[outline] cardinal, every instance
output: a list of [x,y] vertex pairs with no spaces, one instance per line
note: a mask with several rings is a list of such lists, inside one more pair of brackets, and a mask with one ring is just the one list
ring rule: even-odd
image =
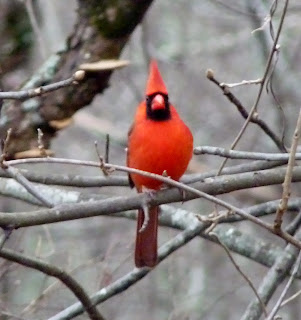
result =
[[[128,138],[128,144],[127,163],[128,167],[137,169],[161,175],[164,174],[175,180],[179,180],[186,170],[189,162],[192,156],[193,146],[193,138],[189,129],[181,119],[173,105],[169,101],[168,92],[161,75],[156,61],[152,60],[150,64],[150,69],[146,87],[145,100],[140,103],[135,114],[134,122],[129,131]],[[151,207],[143,206],[138,210],[138,216],[136,236],[135,259],[135,263],[136,267],[154,267],[157,263],[157,239],[159,206],[153,206]],[[129,180],[131,187],[135,187],[138,192],[153,192],[162,188],[162,182],[154,179],[136,174],[129,174]]]

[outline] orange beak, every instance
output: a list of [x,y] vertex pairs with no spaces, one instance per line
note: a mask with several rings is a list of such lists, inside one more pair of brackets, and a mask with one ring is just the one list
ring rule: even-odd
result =
[[167,95],[168,93],[162,77],[158,68],[158,66],[156,60],[152,59],[150,64],[150,68],[148,80],[147,79],[146,94],[147,96],[152,94],[156,92],[160,92]]
[[165,102],[163,96],[160,94],[158,94],[152,99],[151,108],[153,111],[156,110],[164,109],[165,107]]

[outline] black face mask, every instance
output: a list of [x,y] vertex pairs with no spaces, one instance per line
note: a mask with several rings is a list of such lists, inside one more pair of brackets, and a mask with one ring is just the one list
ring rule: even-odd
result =
[[[146,110],[147,118],[150,119],[157,121],[162,121],[169,120],[171,117],[169,100],[168,99],[168,95],[160,92],[156,92],[152,94],[147,96],[146,97]],[[152,110],[151,106],[153,98],[158,94],[162,96],[164,100],[164,105],[165,105],[164,109]]]

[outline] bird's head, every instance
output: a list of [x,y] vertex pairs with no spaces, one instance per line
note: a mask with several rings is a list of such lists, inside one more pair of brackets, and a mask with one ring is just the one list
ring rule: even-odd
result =
[[146,89],[146,108],[147,118],[158,121],[162,121],[170,119],[171,116],[167,90],[161,75],[156,61],[152,60],[150,65],[150,69]]

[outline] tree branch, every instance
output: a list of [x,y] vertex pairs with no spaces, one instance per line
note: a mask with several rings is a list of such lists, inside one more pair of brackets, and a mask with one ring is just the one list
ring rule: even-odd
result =
[[[284,279],[286,274],[290,270],[296,259],[299,250],[295,247],[289,244],[281,255],[280,254],[275,263],[265,276],[258,290],[257,290],[261,298],[265,304],[269,301],[273,294],[280,284]],[[257,299],[251,302],[248,306],[241,320],[258,320],[262,314],[261,307]],[[301,240],[301,230],[299,230],[296,235],[297,240]]]
[[[281,140],[273,131],[263,119],[259,118],[258,114],[250,116],[250,113],[247,110],[236,96],[230,91],[228,86],[226,84],[222,83],[221,83],[215,78],[214,73],[212,70],[208,70],[207,73],[207,78],[212,82],[218,86],[223,92],[223,94],[227,97],[229,101],[235,105],[238,111],[239,111],[243,118],[247,120],[250,117],[250,122],[256,124],[268,135],[278,148],[281,152],[286,152],[286,149]],[[260,84],[262,81],[262,79],[260,79]]]
[[95,305],[91,300],[79,283],[72,277],[67,273],[61,269],[57,267],[33,258],[30,258],[20,253],[17,253],[11,250],[3,248],[0,252],[0,257],[15,262],[19,264],[42,272],[43,273],[58,279],[68,287],[81,303],[79,303],[82,307],[88,314],[91,320],[104,320],[104,319],[97,309]]
[[[279,153],[268,153],[252,152],[244,151],[230,150],[222,148],[217,147],[205,146],[201,146],[199,147],[195,147],[194,150],[194,154],[197,155],[207,154],[212,155],[234,159],[242,159],[255,160],[278,161],[288,161],[290,156],[289,154]],[[301,160],[301,153],[296,153],[295,158],[297,160]]]
[[[7,226],[15,228],[23,226],[35,225],[89,217],[95,215],[112,213],[135,208],[140,203],[138,207],[142,207],[146,200],[145,195],[141,194],[136,197],[133,206],[128,207],[128,202],[122,197],[113,198],[106,200],[102,203],[97,201],[93,203],[81,204],[71,206],[59,206],[52,211],[42,211],[26,213],[12,213],[0,215],[0,226],[5,227]],[[211,194],[224,193],[220,191],[226,188],[227,192],[237,190],[241,188],[239,184],[232,185],[233,180],[233,176],[227,177],[217,177],[214,182],[218,182],[221,179],[226,179],[227,184],[217,190],[215,189],[208,192],[202,191],[196,187],[192,187],[163,176],[127,167],[116,165],[101,163],[100,166],[103,170],[118,170],[124,172],[137,174],[156,179],[168,185],[190,193],[184,200],[200,197],[219,205],[242,217],[247,219],[273,233],[299,248],[301,248],[301,243],[285,231],[278,232],[269,224],[257,218],[250,215],[243,210],[213,196]],[[264,172],[251,173],[247,174],[242,174],[239,176],[248,176],[250,185],[247,186],[248,188],[261,185],[258,180],[262,181],[263,185],[268,185],[276,183],[275,180],[285,173],[279,168],[272,176],[273,180],[269,180],[268,175],[274,170],[267,170]],[[47,158],[41,159],[27,159],[27,161],[36,162],[54,162],[78,164],[79,161],[62,159]],[[160,201],[156,202],[155,195],[151,200],[147,200],[150,205],[158,205],[164,203],[168,203],[168,194],[166,191],[166,197]],[[301,169],[297,167],[294,170],[294,175],[293,180],[298,182],[301,177]],[[213,183],[209,182],[202,183],[202,187],[212,187]],[[20,160],[10,161],[13,164],[25,162]],[[91,166],[93,163],[89,161],[80,161],[81,163],[86,163]],[[232,186],[233,190],[227,189]],[[247,188],[244,184],[243,188]]]
[[244,273],[236,262],[227,246],[219,239],[217,234],[213,232],[210,232],[209,234],[212,238],[212,236],[216,239],[217,243],[221,245],[221,246],[225,251],[229,258],[231,262],[234,266],[236,270],[237,270],[247,283],[248,284],[255,295],[258,301],[261,306],[263,313],[264,311],[265,316],[267,316],[267,312],[265,306],[265,305],[261,299],[255,287],[251,281],[245,273]]
[[[69,37],[65,50],[50,58],[46,63],[42,70],[33,76],[22,89],[26,90],[43,85],[47,85],[51,82],[57,83],[67,78],[78,70],[79,66],[85,63],[95,62],[104,59],[117,59],[136,26],[140,23],[152,0],[141,0],[137,1],[127,0],[119,0],[112,2],[100,2],[96,0],[78,0],[78,14],[73,33]],[[51,140],[58,129],[53,124],[52,120],[60,121],[71,118],[76,111],[89,104],[97,94],[102,92],[108,87],[111,71],[87,72],[85,77],[78,86],[63,87],[54,94],[35,97],[23,103],[16,101],[12,103],[5,103],[2,109],[2,118],[0,124],[0,137],[4,135],[8,128],[13,128],[13,134],[9,149],[9,158],[13,158],[17,152],[29,150],[37,146],[36,131],[37,126],[43,130],[45,147],[48,148]]]
[[[152,200],[152,205],[157,205],[179,201],[194,199],[198,197],[204,197],[209,200],[213,200],[222,203],[219,199],[212,198],[212,195],[222,194],[244,189],[249,188],[277,184],[282,183],[286,172],[285,168],[278,168],[257,172],[245,173],[228,176],[223,176],[209,179],[204,182],[199,182],[195,183],[190,186],[186,186],[180,183],[158,175],[151,174],[151,176],[176,187],[184,188],[187,192],[184,199],[178,190],[173,189],[160,191],[155,194]],[[98,215],[107,214],[139,208],[145,200],[143,194],[127,197],[113,197],[107,200],[76,204],[77,205],[64,205],[58,206],[53,209],[34,211],[30,212],[4,213],[0,214],[0,227],[11,226],[19,227],[64,221],[72,219],[86,218]],[[124,171],[128,171],[146,175],[149,174],[142,171],[120,166],[114,166],[109,163],[108,168],[114,167]],[[301,167],[295,167],[293,171],[293,181],[301,181]],[[53,162],[57,159],[51,158],[42,158],[34,160],[41,162]],[[243,211],[230,205],[227,208],[231,210],[235,208],[236,212],[241,214]],[[34,159],[26,159],[30,161]],[[63,159],[67,162],[69,160]]]
[[[219,237],[227,246],[231,250],[266,266],[271,266],[274,262],[276,258],[282,251],[282,249],[267,243],[265,243],[261,240],[257,242],[249,235],[243,233],[232,226],[225,226],[217,225],[215,231]],[[39,188],[40,192],[47,194],[56,205],[67,203],[78,203],[84,201],[93,201],[102,199],[106,196],[91,193],[87,194],[76,191],[71,191],[40,185]],[[175,228],[182,230],[189,227],[189,223],[197,221],[196,215],[183,209],[177,209],[171,206],[163,205],[161,207],[162,211],[160,217],[160,224],[164,226]],[[27,192],[19,185],[15,181],[10,179],[2,186],[0,178],[0,190],[6,190],[2,194],[30,202],[36,204],[40,204],[33,198],[29,198]],[[256,217],[268,215],[276,212],[280,200],[276,200],[243,209],[248,213]],[[299,211],[301,206],[301,198],[290,199],[288,206],[288,210]],[[220,219],[218,223],[231,223],[246,220],[239,216],[231,216],[225,219]],[[124,217],[132,219],[136,219],[136,215],[134,211],[131,212],[123,212],[115,214],[114,217]],[[210,240],[215,241],[208,236],[201,235]],[[291,233],[289,229],[287,233]]]
[[[124,291],[141,279],[147,275],[152,269],[145,267],[143,268],[135,269],[108,286],[103,288],[99,291],[93,295],[92,299],[93,303],[98,304],[105,301],[111,297]],[[158,258],[160,262],[166,258],[172,253],[187,243],[208,227],[208,224],[204,223],[197,222],[196,224],[190,226],[190,227],[179,234],[174,238],[170,240],[161,247],[158,252]],[[80,303],[75,303],[67,308],[63,311],[48,319],[49,320],[65,320],[70,319],[83,313],[83,309]]]
[[274,223],[274,227],[276,232],[280,231],[282,223],[282,218],[284,213],[287,209],[287,205],[290,195],[291,191],[291,187],[293,167],[295,166],[296,153],[299,139],[300,138],[301,130],[301,107],[300,109],[296,127],[293,136],[287,169],[285,177],[283,184],[283,191],[282,198],[276,213],[276,217]]
[[293,269],[292,273],[285,287],[280,296],[273,309],[267,318],[267,320],[273,320],[276,315],[277,312],[281,306],[282,302],[284,299],[287,292],[294,280],[296,276],[300,266],[301,260],[301,252],[299,251],[298,257],[296,260],[295,265]]
[[[48,185],[52,184],[57,185],[79,187],[92,187],[115,186],[129,186],[128,177],[122,176],[93,176],[95,177],[69,174],[56,174],[42,173],[32,170],[19,169],[22,175],[30,181]],[[264,170],[280,166],[288,162],[284,160],[278,161],[256,161],[244,164],[227,167],[222,170],[222,175]],[[216,176],[217,172],[215,169],[211,171],[199,174],[187,174],[182,177],[180,181],[187,184],[198,181],[202,181],[207,178]],[[10,175],[0,168],[0,177],[8,178]],[[99,168],[99,162],[93,162],[95,167]]]
[[[288,0],[286,0],[284,4],[284,6],[280,19],[280,21],[276,34],[265,68],[261,83],[260,82],[258,93],[253,106],[252,107],[244,124],[231,145],[230,149],[234,149],[238,143],[248,126],[251,120],[254,116],[257,111],[258,106],[262,95],[263,90],[269,75],[271,66],[272,66],[273,58],[275,54],[277,51],[278,42],[282,29],[288,6]],[[219,175],[227,161],[227,157],[222,163],[219,169]],[[283,145],[282,150],[285,151],[285,147]]]
[[77,85],[79,80],[80,81],[84,79],[85,73],[83,70],[79,70],[75,72],[73,76],[65,80],[59,81],[55,83],[31,89],[17,91],[15,92],[0,92],[0,99],[7,99],[24,100],[35,97],[43,95],[43,94],[58,90],[58,89],[66,87],[73,85]]

